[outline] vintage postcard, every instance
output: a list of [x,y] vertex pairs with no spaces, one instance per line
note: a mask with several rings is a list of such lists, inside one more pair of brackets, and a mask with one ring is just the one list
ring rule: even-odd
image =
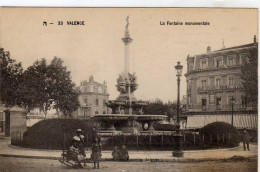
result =
[[258,145],[258,9],[250,8],[33,8],[1,7],[0,12],[0,136],[0,171],[80,171],[84,169],[90,171],[113,171],[123,172],[162,171],[222,171],[257,171]]

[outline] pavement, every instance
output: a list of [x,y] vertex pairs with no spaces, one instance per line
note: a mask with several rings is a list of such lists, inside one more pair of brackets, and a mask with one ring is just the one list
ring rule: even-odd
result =
[[[184,157],[180,158],[172,157],[172,151],[129,151],[130,161],[135,161],[139,162],[139,161],[162,162],[197,162],[208,161],[225,160],[235,158],[252,158],[257,157],[258,153],[257,143],[250,144],[250,151],[244,151],[242,143],[237,147],[233,148],[222,149],[200,150],[188,151],[184,151]],[[24,158],[47,159],[59,159],[61,156],[62,150],[44,150],[24,148],[13,146],[9,143],[11,143],[10,137],[0,137],[0,156],[5,157],[17,157]],[[111,156],[112,151],[102,151],[102,160],[108,161],[112,160],[112,154]],[[90,157],[91,152],[86,150],[86,155]]]

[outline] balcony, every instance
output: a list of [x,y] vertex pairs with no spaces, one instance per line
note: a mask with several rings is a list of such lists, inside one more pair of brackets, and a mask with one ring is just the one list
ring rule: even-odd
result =
[[225,90],[228,92],[234,91],[244,88],[240,85],[227,85],[226,87],[225,85]]
[[219,92],[223,92],[224,88],[224,86],[207,86],[203,87],[199,87],[197,91],[198,91],[199,95],[201,93],[208,93],[210,91]]
[[82,109],[83,108],[88,108],[92,106],[92,104],[87,103],[89,104],[85,103],[84,103],[80,105]]
[[[232,105],[209,105],[205,106],[199,105],[188,105],[182,108],[183,112],[206,112],[223,111],[231,111],[232,109]],[[236,111],[241,111],[256,110],[256,107],[248,106],[239,104],[236,104],[233,106],[233,110]]]
[[197,92],[199,94],[203,93],[207,93],[211,91],[217,92],[221,92],[225,91],[230,92],[242,89],[242,86],[240,85],[222,85],[220,86],[212,86],[198,87]]

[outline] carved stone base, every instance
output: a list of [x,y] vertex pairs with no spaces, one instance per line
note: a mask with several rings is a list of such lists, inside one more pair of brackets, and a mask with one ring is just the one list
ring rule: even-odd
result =
[[173,137],[174,139],[174,149],[172,153],[173,157],[183,157],[184,154],[182,150],[182,138],[183,136],[177,131],[176,135],[175,133]]
[[173,151],[172,154],[173,157],[183,157],[184,155],[183,151]]

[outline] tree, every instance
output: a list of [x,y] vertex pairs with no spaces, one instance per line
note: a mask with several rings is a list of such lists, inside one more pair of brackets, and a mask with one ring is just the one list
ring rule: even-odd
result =
[[49,67],[49,72],[48,74],[50,79],[49,81],[52,86],[53,84],[52,91],[52,99],[53,97],[55,103],[54,107],[59,110],[63,112],[64,115],[68,117],[73,112],[79,107],[79,103],[78,98],[79,93],[76,90],[76,86],[72,81],[70,75],[70,73],[65,66],[62,66],[63,62],[60,58],[54,57]]
[[144,107],[144,112],[145,114],[160,115],[166,115],[168,116],[168,120],[172,119],[176,114],[176,104],[174,103],[169,102],[167,103],[163,103],[160,99],[156,99],[154,102],[150,102],[147,106]]
[[1,66],[0,77],[0,90],[1,88],[0,97],[0,102],[2,102],[6,107],[10,107],[19,104],[18,97],[18,93],[17,89],[20,82],[21,77],[23,69],[21,63],[16,63],[16,61],[15,60],[10,58],[10,53],[2,48],[0,48],[0,62]]
[[69,116],[72,112],[76,110],[79,105],[78,98],[78,94],[75,90],[75,85],[72,81],[70,76],[70,72],[68,72],[66,67],[63,65],[63,61],[59,58],[55,57],[48,66],[45,59],[38,60],[24,72],[22,79],[22,83],[19,88],[19,91],[21,95],[21,102],[23,102],[23,106],[29,111],[35,108],[39,108],[45,115],[47,115],[47,111],[51,109],[52,107],[58,110],[62,111],[65,116]]
[[257,106],[258,98],[258,52],[256,48],[249,50],[248,61],[245,61],[245,62],[241,69],[241,75],[242,83],[248,102],[254,106]]
[[47,75],[48,71],[48,68],[47,63],[45,59],[40,59],[42,60],[37,60],[34,64],[26,69],[23,74],[21,83],[20,84],[18,89],[20,101],[23,107],[29,112],[33,109],[35,108],[39,108],[46,115],[48,110],[51,108],[51,99],[50,95],[51,91],[51,85],[48,84],[48,79],[49,79]]

